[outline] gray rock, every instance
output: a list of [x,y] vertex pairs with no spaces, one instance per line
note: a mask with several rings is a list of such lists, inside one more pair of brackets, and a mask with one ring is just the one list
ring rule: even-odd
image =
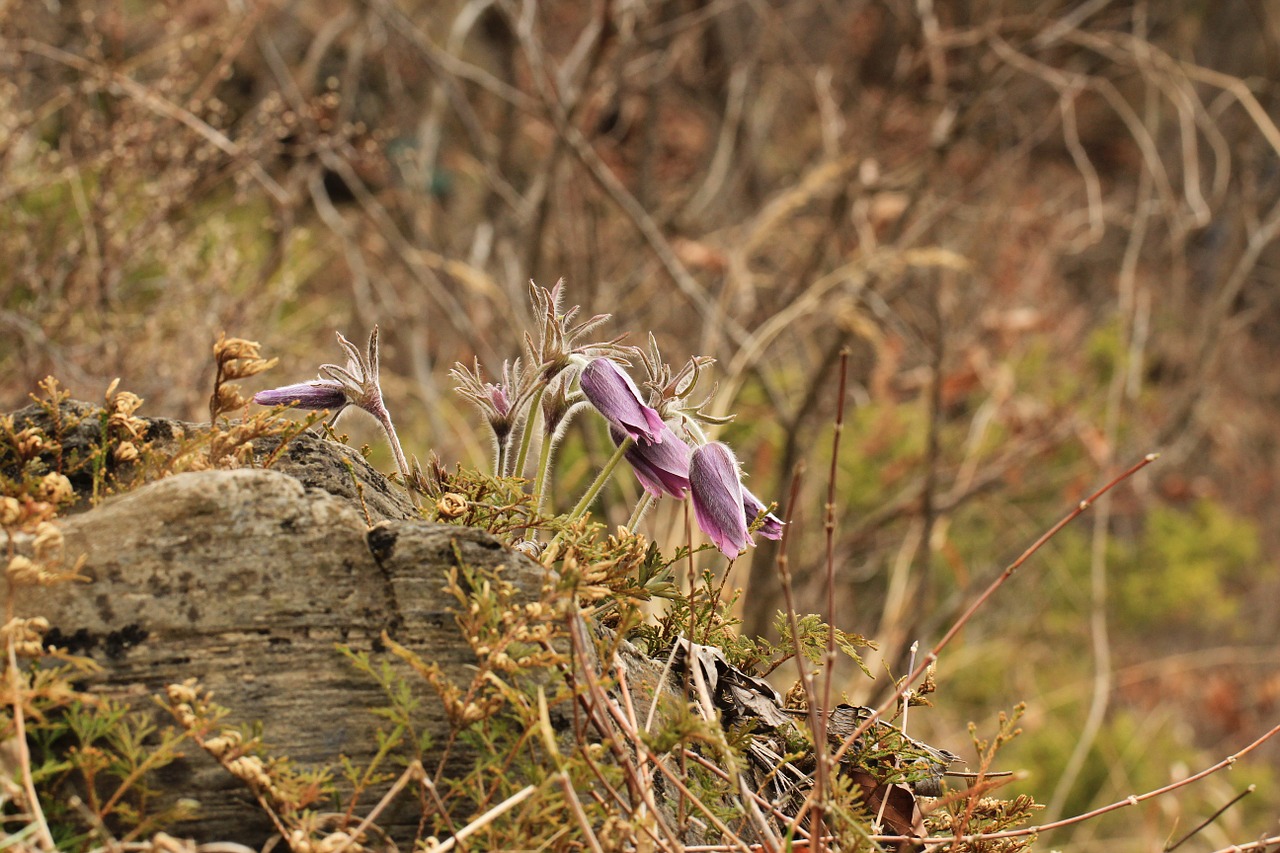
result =
[[[92,659],[102,668],[84,687],[156,715],[161,726],[174,723],[153,699],[169,685],[194,677],[232,712],[231,723],[259,723],[271,751],[301,765],[333,765],[344,755],[360,766],[376,752],[374,709],[388,704],[379,686],[338,652],[339,645],[395,662],[380,640],[383,632],[438,664],[455,683],[468,684],[476,657],[461,639],[444,590],[448,571],[460,561],[483,571],[499,568],[526,601],[537,597],[547,570],[481,531],[423,521],[407,496],[351,449],[306,433],[293,438],[268,469],[252,468],[176,474],[106,500],[92,509],[85,500],[60,521],[68,558],[85,555],[84,573],[92,583],[16,590],[12,604],[19,615],[42,615],[52,623],[46,641]],[[170,830],[202,840],[227,840],[259,845],[274,830],[246,787],[193,745],[184,758],[163,769],[156,781],[164,800],[196,799],[200,817]],[[35,405],[13,414],[19,430],[31,424],[59,436],[64,460],[86,459],[100,444],[100,407],[68,400],[54,418]],[[160,454],[173,452],[208,426],[151,418],[145,438]],[[438,745],[448,742],[445,714],[430,686],[403,668],[423,698],[420,723]],[[403,841],[417,832],[420,808],[408,801],[384,814],[378,825]],[[441,770],[446,774],[467,771],[473,757],[455,746]],[[260,439],[256,458],[265,459],[279,442]],[[81,496],[92,487],[87,475],[71,476]],[[427,755],[426,766],[435,772],[442,755]],[[361,799],[367,809],[378,799],[377,789]],[[4,584],[0,606],[10,606]]]
[[[435,664],[457,685],[469,684],[477,660],[455,624],[454,599],[445,592],[448,573],[459,564],[500,575],[514,586],[516,603],[538,599],[548,570],[482,531],[421,520],[404,493],[348,448],[307,434],[293,439],[270,467],[174,474],[89,507],[87,500],[59,521],[69,560],[85,554],[83,572],[92,582],[41,588],[0,588],[0,604],[23,616],[44,616],[52,625],[45,641],[91,659],[101,667],[83,687],[153,715],[161,728],[175,723],[155,699],[168,685],[196,677],[231,714],[228,724],[260,723],[269,751],[304,766],[335,766],[342,755],[363,767],[377,750],[375,709],[389,705],[380,687],[337,650],[340,645],[370,655],[375,667],[388,660],[406,676],[421,701],[418,723],[436,745],[423,759],[428,772],[447,780],[472,770],[476,756],[451,738],[443,707],[431,687],[384,647],[382,632]],[[259,847],[276,832],[247,787],[192,744],[151,781],[161,795],[152,812],[182,799],[199,801],[198,817],[165,830],[201,841],[234,841]],[[99,408],[70,401],[60,411],[62,453],[86,458],[100,442]],[[627,673],[634,707],[647,708],[656,689],[675,697],[663,680],[663,662],[653,662],[622,641],[617,656]],[[376,822],[401,847],[412,842],[420,830],[421,806],[408,790]],[[146,436],[154,448],[170,451],[207,426],[153,418]],[[576,624],[589,666],[600,672],[588,635],[612,638],[606,628]],[[564,739],[573,738],[573,709],[560,705],[552,708],[550,721]],[[28,424],[54,431],[46,412],[31,406],[14,414],[19,429]],[[362,794],[357,816],[367,812],[387,788],[385,783]],[[555,670],[521,676],[524,687],[561,678]],[[91,481],[72,476],[73,484],[82,495]],[[658,806],[674,822],[670,802]],[[259,447],[259,461],[274,448]]]

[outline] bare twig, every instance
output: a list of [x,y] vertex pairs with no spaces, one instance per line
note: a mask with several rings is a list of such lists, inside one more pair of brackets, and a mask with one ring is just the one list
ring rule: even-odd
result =
[[[1280,725],[1277,725],[1242,749],[1219,762],[1197,773],[1163,787],[1128,797],[1082,814],[1040,825],[991,833],[930,837],[921,839],[904,836],[879,836],[875,840],[885,842],[897,842],[908,841],[921,844],[941,844],[968,843],[1039,835],[1049,831],[1090,821],[1109,813],[1167,794],[1233,766],[1237,761],[1280,733]],[[1244,845],[1225,849],[1231,850],[1261,849],[1255,846]]]
[[35,827],[35,836],[40,848],[45,851],[55,851],[56,847],[37,794],[32,773],[30,752],[26,737],[23,691],[23,687],[18,668],[14,638],[10,636],[7,643],[7,656],[14,724],[14,737],[17,747],[17,758],[21,771],[25,804],[31,816],[31,822]]
[[461,828],[452,836],[433,849],[434,853],[445,853],[501,816],[530,797],[537,791],[537,787],[533,785],[527,785]]
[[1097,499],[1159,458],[1159,453],[1150,453],[1082,501],[1069,513],[1039,538],[998,576],[973,602],[934,646],[922,662],[905,678],[900,681],[897,687],[871,715],[847,737],[834,756],[838,761],[862,734],[869,730],[884,713],[896,705],[902,695],[937,659],[939,654],[954,638],[992,596],[1026,561],[1067,525],[1090,508]]
[[578,128],[572,124],[563,102],[551,88],[549,81],[553,76],[541,44],[535,39],[529,26],[517,26],[517,34],[533,69],[534,82],[558,133],[569,145],[570,149],[611,200],[623,211],[643,237],[679,289],[698,309],[709,326],[723,330],[737,343],[745,341],[748,334],[737,321],[725,313],[687,269],[653,218],[602,161]]
[[558,775],[558,780],[569,804],[570,810],[579,826],[590,849],[595,853],[603,853],[603,849],[584,811],[580,800],[577,795],[572,781],[567,772],[562,770]]
[[1164,847],[1164,853],[1170,853],[1208,826],[1235,804],[1256,790],[1256,785],[1251,784],[1217,810],[1210,816],[1185,834],[1177,841]]
[[365,816],[357,827],[349,833],[348,840],[334,849],[332,853],[342,853],[353,844],[359,843],[360,838],[412,780],[427,785],[431,785],[430,781],[426,776],[424,768],[420,761],[414,760],[400,775],[370,812]]

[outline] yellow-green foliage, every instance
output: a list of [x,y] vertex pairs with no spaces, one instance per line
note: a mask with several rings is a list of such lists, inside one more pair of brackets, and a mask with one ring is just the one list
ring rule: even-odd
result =
[[[850,412],[845,428],[847,439],[843,442],[838,477],[843,507],[850,512],[879,506],[903,479],[917,471],[924,448],[924,407],[918,404],[908,405],[885,403],[860,407]],[[830,443],[829,431],[816,440],[816,446],[827,447]]]
[[[1237,613],[1239,598],[1233,589],[1251,573],[1267,573],[1273,569],[1260,563],[1257,527],[1207,498],[1186,509],[1158,506],[1149,513],[1141,537],[1130,543],[1113,540],[1110,551],[1116,588],[1113,612],[1119,627],[1138,633],[1173,631],[1197,627],[1229,627]],[[1244,636],[1245,625],[1236,632]]]

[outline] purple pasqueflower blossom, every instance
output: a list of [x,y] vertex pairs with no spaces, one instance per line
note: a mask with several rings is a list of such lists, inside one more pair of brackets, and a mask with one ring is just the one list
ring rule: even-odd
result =
[[660,444],[663,439],[664,422],[656,410],[644,404],[639,391],[630,376],[613,361],[606,358],[595,358],[581,370],[580,385],[587,399],[611,425],[637,442]]
[[731,559],[735,559],[750,542],[744,507],[744,497],[737,460],[727,446],[718,442],[712,442],[692,450],[689,472],[690,491],[698,525],[718,549]]
[[[625,451],[625,456],[645,490],[655,498],[667,494],[682,500],[690,488],[689,476],[691,452],[690,447],[664,423],[661,433],[661,442],[649,444],[641,442],[634,443]],[[616,445],[620,445],[627,436],[620,430],[611,426],[610,435]]]
[[[744,513],[748,526],[767,509],[766,505],[743,485],[742,489]],[[763,522],[757,531],[762,536],[776,541],[782,537],[784,522],[772,513],[764,514]]]
[[253,399],[260,405],[291,405],[310,410],[333,409],[336,414],[350,404],[366,410],[381,421],[386,420],[379,381],[378,330],[376,326],[371,333],[367,349],[363,354],[339,332],[336,337],[349,358],[345,366],[326,364],[319,366],[320,378],[311,381],[258,392]]
[[252,400],[259,405],[268,406],[284,405],[309,410],[332,410],[335,414],[341,411],[349,402],[342,385],[335,380],[320,379],[257,392]]
[[410,481],[411,473],[393,424],[383,401],[380,382],[379,331],[376,325],[370,333],[366,349],[363,353],[340,333],[336,335],[340,346],[347,355],[347,363],[343,366],[324,364],[319,367],[321,378],[308,382],[256,393],[253,400],[261,405],[291,404],[310,409],[334,409],[334,419],[349,404],[364,410],[377,419],[385,431],[399,470],[406,483]]

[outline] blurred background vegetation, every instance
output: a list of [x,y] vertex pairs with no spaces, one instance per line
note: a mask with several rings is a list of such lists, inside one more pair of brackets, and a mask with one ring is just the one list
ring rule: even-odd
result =
[[[0,405],[10,411],[49,373],[81,398],[98,399],[114,376],[147,399],[146,414],[205,419],[218,332],[260,340],[282,363],[263,386],[311,378],[319,362],[338,360],[334,329],[359,340],[375,322],[383,328],[383,383],[409,452],[484,467],[490,451],[478,421],[448,385],[447,368],[477,355],[491,374],[516,354],[529,319],[526,284],[566,278],[570,304],[616,315],[610,329],[638,343],[652,329],[672,364],[698,353],[716,357],[717,410],[739,415],[721,436],[737,448],[758,495],[784,502],[802,465],[788,548],[803,611],[825,606],[823,513],[841,350],[848,348],[850,398],[838,467],[836,624],[879,641],[874,683],[849,671],[841,685],[854,700],[879,696],[917,638],[926,649],[1000,569],[1089,492],[1150,450],[1164,456],[1037,554],[940,660],[936,709],[911,716],[913,733],[963,752],[970,719],[989,737],[998,711],[1026,701],[1025,732],[999,759],[1056,818],[1166,784],[1231,754],[1280,718],[1280,501],[1276,501],[1280,395],[1280,8],[1267,0],[792,0],[517,2],[513,0],[196,0],[189,2],[10,0],[0,11]],[[1252,781],[1260,788],[1195,839],[1203,850],[1277,831],[1280,750],[1272,745],[1231,772],[1045,840],[1075,850],[1150,849],[1204,819]],[[770,542],[734,566],[746,631],[767,632],[781,600]],[[608,443],[595,421],[581,419],[566,441],[556,502],[567,506]],[[661,507],[645,530],[668,545],[684,539],[681,508]],[[638,489],[621,476],[602,510],[620,524]]]

